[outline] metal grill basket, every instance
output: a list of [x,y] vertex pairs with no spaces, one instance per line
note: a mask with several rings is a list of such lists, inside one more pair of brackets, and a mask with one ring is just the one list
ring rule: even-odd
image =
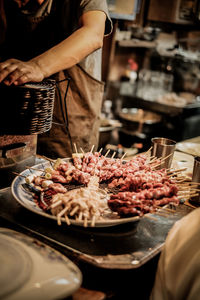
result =
[[43,133],[51,129],[52,123],[54,103],[55,98],[56,82],[53,80],[48,80],[38,83],[28,83],[21,86],[6,86],[3,84],[0,85],[0,134],[2,135],[6,134],[11,135],[23,135],[38,134]]

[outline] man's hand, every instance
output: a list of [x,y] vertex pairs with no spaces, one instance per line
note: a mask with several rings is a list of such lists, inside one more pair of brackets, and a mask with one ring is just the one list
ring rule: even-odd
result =
[[3,82],[2,81],[7,85],[12,85],[10,84],[18,85],[23,84],[27,82],[39,82],[43,80],[44,79],[44,75],[42,71],[38,65],[34,62],[33,61],[25,62],[15,59],[8,59],[0,64],[0,82]]

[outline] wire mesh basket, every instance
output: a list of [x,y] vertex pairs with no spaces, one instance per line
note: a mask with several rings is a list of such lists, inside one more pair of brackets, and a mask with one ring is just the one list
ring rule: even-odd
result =
[[11,135],[27,135],[43,133],[51,129],[52,123],[53,114],[55,95],[56,85],[56,81],[52,80],[47,80],[39,83],[29,83],[19,86],[7,86],[3,84],[0,85],[0,134],[2,135],[6,134]]

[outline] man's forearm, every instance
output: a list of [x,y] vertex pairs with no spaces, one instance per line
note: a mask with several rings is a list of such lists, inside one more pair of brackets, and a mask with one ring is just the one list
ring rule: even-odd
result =
[[45,78],[61,70],[69,68],[81,61],[81,60],[92,52],[101,47],[103,42],[102,38],[94,31],[88,27],[82,27],[76,31],[69,37],[60,43],[44,53],[30,60],[34,62],[41,68]]

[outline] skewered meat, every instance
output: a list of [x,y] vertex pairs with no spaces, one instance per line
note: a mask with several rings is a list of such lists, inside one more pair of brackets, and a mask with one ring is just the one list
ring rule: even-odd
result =
[[[70,221],[68,217],[78,218],[80,220],[93,220],[93,224],[101,216],[103,211],[109,208],[113,211],[118,213],[120,217],[141,216],[146,213],[155,211],[159,207],[171,202],[178,204],[178,200],[177,196],[178,190],[175,180],[168,176],[166,169],[156,170],[155,167],[158,163],[158,159],[153,159],[150,164],[146,155],[139,155],[128,161],[124,161],[120,159],[109,158],[98,153],[87,152],[89,153],[74,153],[72,157],[72,161],[65,161],[58,159],[53,167],[45,169],[44,176],[37,176],[33,177],[32,182],[43,190],[42,198],[36,200],[41,202],[40,207],[47,210],[51,204],[51,212],[58,216],[58,223],[60,223],[60,219],[63,215],[69,225]],[[110,192],[110,200],[106,195],[102,196],[99,192],[99,185],[106,184]],[[77,185],[77,189],[70,191],[65,188],[71,184]],[[80,188],[80,184],[84,185],[84,188]]]

